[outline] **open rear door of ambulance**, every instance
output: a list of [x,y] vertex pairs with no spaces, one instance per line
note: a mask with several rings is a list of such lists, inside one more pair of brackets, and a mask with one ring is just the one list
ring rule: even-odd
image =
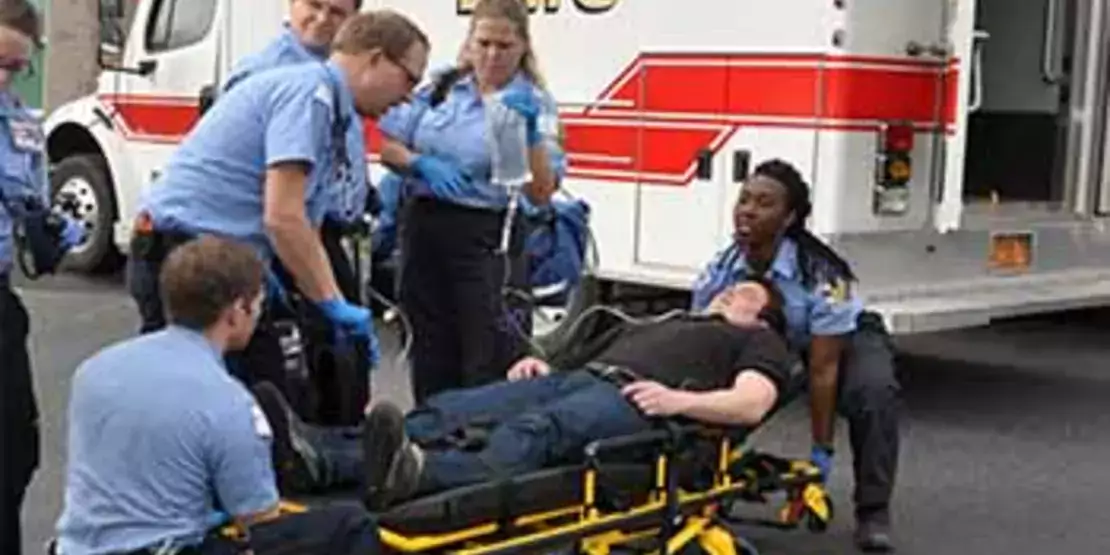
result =
[[990,35],[977,32],[975,28],[976,0],[947,0],[941,4],[944,6],[939,34],[945,47],[944,67],[938,74],[938,89],[937,130],[934,144],[941,149],[935,158],[939,164],[935,189],[939,196],[933,222],[939,232],[946,232],[959,228],[964,204],[964,176],[969,115],[983,102],[982,59],[982,47]]

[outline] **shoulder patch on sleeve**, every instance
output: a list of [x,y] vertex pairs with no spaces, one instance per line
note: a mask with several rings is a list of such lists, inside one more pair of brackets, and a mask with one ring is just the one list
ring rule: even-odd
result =
[[838,303],[847,301],[851,295],[851,285],[849,281],[841,277],[834,277],[822,283],[819,289],[821,296],[830,302]]
[[322,103],[329,108],[331,108],[334,100],[334,95],[331,87],[324,83],[320,83],[316,88],[314,92],[314,99]]
[[252,424],[255,432],[260,438],[271,439],[273,435],[272,429],[266,416],[257,403],[253,403],[251,408],[252,416]]

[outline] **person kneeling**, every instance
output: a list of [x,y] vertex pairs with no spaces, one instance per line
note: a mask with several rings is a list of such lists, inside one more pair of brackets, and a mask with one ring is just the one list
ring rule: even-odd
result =
[[[160,274],[160,288],[171,326],[109,347],[82,363],[73,377],[68,419],[68,464],[56,552],[61,555],[184,553],[206,555],[241,553],[248,548],[258,555],[282,553],[376,554],[380,549],[375,523],[358,503],[332,505],[292,514],[281,509],[271,456],[273,428],[248,390],[228,373],[223,356],[226,351],[243,348],[253,334],[263,299],[263,264],[250,247],[228,240],[207,236],[180,246],[169,256]],[[216,532],[226,522],[247,533],[244,541],[234,541]]]
[[[766,282],[744,281],[717,295],[705,312],[623,330],[601,353],[573,371],[555,372],[541,360],[527,357],[513,366],[506,381],[476,388],[444,392],[433,397],[407,415],[387,401],[373,407],[364,425],[365,501],[369,509],[378,512],[412,497],[540,469],[580,459],[584,446],[593,441],[651,430],[653,418],[679,416],[703,422],[732,426],[754,426],[766,418],[789,379],[792,360],[782,337],[781,295]],[[445,436],[478,420],[490,431],[478,450],[464,449],[441,441]]]

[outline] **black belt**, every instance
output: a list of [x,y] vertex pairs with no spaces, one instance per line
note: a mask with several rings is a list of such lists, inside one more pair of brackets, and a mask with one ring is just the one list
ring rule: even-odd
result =
[[594,361],[586,364],[585,369],[591,374],[597,378],[611,383],[619,388],[634,382],[642,380],[640,375],[626,366],[609,364],[601,362]]

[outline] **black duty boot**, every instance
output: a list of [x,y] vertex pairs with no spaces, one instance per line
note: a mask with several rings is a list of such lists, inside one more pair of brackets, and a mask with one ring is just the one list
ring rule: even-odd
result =
[[889,513],[884,510],[857,514],[857,527],[854,537],[857,547],[862,551],[868,553],[888,553],[894,551],[894,545],[891,533]]
[[253,387],[253,393],[273,432],[272,454],[279,490],[282,495],[314,492],[321,488],[320,463],[320,456],[306,437],[305,425],[296,414],[276,386],[269,382],[263,382]]
[[372,512],[381,512],[390,506],[411,496],[417,489],[423,464],[423,451],[407,438],[404,428],[404,415],[399,408],[389,402],[382,402],[374,407],[367,416],[363,430],[363,450],[366,469],[366,482],[364,490],[364,505]]

